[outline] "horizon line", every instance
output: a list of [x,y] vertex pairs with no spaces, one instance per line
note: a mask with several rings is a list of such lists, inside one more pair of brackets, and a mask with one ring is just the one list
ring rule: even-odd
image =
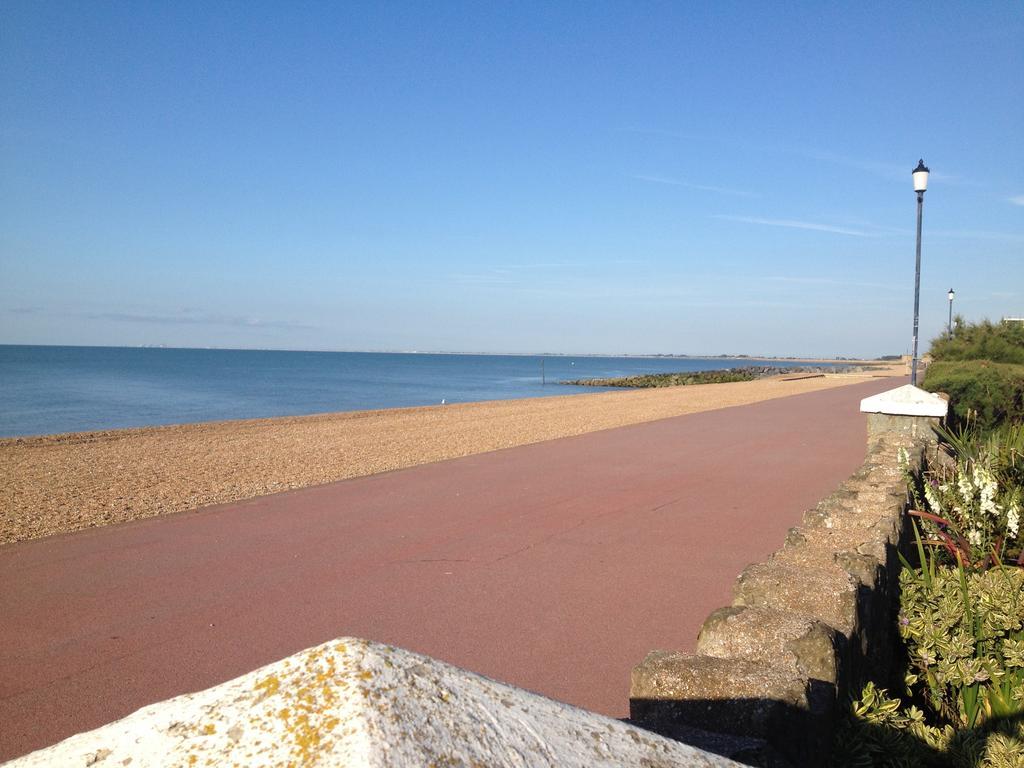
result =
[[440,350],[349,349],[292,349],[264,347],[181,346],[160,344],[42,344],[11,342],[0,342],[0,347],[59,347],[90,349],[138,349],[194,351],[280,352],[334,354],[444,355],[535,357],[594,357],[598,358],[619,357],[699,359],[803,360],[832,360],[877,361],[883,356],[870,357],[836,356],[807,354],[801,355],[779,355],[736,353],[701,354],[691,353],[650,352],[634,353],[566,352],[495,352]]

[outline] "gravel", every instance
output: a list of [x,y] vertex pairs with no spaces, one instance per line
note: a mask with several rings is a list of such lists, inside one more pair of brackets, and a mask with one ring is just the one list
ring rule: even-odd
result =
[[835,387],[864,380],[865,376],[833,376],[784,382],[779,378],[744,382],[374,411],[350,412],[299,417],[217,422],[0,440],[0,544],[173,513],[437,461],[637,423]]

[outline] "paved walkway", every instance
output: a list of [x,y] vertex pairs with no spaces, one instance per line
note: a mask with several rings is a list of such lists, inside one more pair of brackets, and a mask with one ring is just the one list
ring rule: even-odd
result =
[[652,648],[691,648],[706,613],[730,601],[733,579],[744,566],[771,553],[806,509],[832,490],[863,461],[866,419],[857,410],[858,400],[903,382],[881,379],[842,388],[583,435],[181,514],[0,547],[0,761],[130,713],[145,704],[215,684],[334,636],[355,635],[397,644],[613,717],[627,714],[629,669]]

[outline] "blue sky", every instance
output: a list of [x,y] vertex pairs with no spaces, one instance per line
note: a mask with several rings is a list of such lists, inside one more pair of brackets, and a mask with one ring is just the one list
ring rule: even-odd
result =
[[1020,2],[826,3],[48,3],[4,2],[0,17],[0,343],[210,346],[299,349],[818,355],[871,356],[909,351],[912,324],[915,202],[909,173],[921,156],[933,171],[925,203],[921,312],[922,343],[943,330],[950,286],[958,292],[954,310],[971,319],[1024,315],[1024,9]]

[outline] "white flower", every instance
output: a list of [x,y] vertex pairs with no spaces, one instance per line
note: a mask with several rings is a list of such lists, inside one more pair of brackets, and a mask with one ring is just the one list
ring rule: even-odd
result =
[[981,533],[978,529],[972,528],[968,533],[968,539],[971,545],[976,547],[980,546],[982,541],[982,537]]
[[908,451],[904,447],[900,447],[897,452],[897,458],[899,466],[904,469],[908,467],[910,462],[909,457]]
[[933,488],[927,481],[924,485],[924,495],[930,510],[937,515],[942,515],[942,509],[940,501]]
[[975,483],[980,492],[980,503],[981,511],[994,517],[998,516],[999,511],[998,506],[995,502],[995,496],[997,489],[997,485],[994,477],[988,471],[975,469]]
[[957,485],[960,495],[964,502],[970,505],[974,497],[974,488],[971,482],[971,478],[965,470],[958,473],[957,481]]
[[1012,503],[1007,511],[1007,530],[1009,537],[1014,539],[1017,538],[1019,530],[1020,512],[1018,505],[1014,503]]

